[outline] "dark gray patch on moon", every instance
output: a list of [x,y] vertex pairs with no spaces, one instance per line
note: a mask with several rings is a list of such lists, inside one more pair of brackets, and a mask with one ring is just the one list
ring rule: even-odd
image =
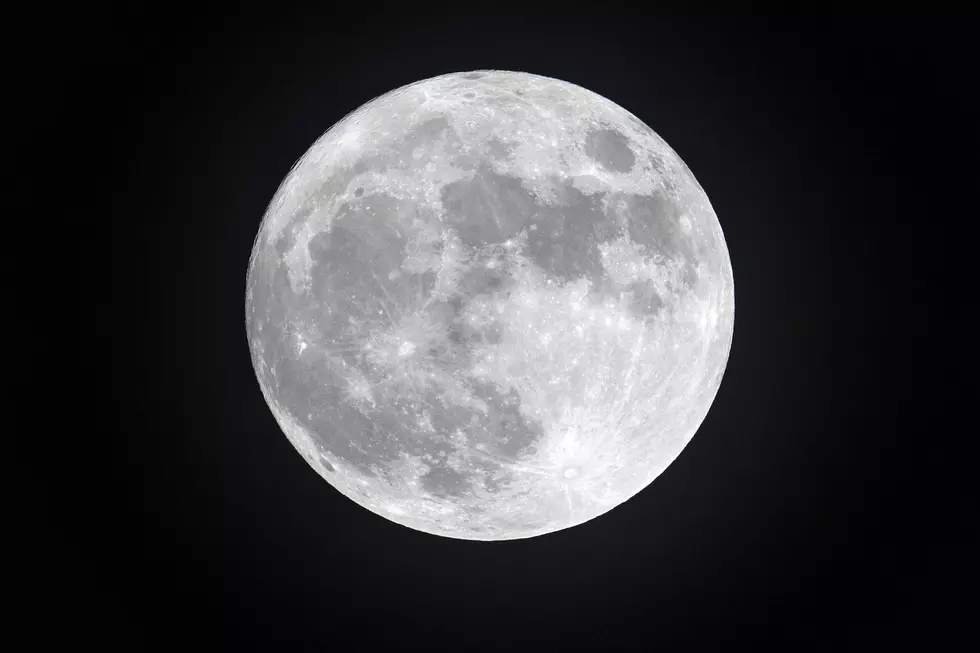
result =
[[681,256],[685,262],[681,272],[682,285],[688,289],[697,282],[696,266],[698,261],[698,254],[692,241],[683,231],[680,223],[681,211],[677,205],[659,194],[649,196],[629,194],[625,196],[626,210],[628,216],[627,227],[631,240],[645,247],[650,255],[659,254],[666,260],[676,260]]
[[498,323],[494,322],[482,328],[482,336],[484,343],[491,345],[495,345],[501,342],[503,330],[502,326]]
[[[596,286],[605,274],[598,245],[620,234],[623,228],[617,220],[603,212],[600,195],[585,195],[574,186],[572,181],[553,178],[556,203],[542,204],[514,178],[497,174],[485,168],[479,168],[475,177],[450,183],[443,188],[442,199],[448,222],[454,226],[460,238],[470,246],[481,248],[498,244],[523,232],[528,236],[522,253],[550,278],[563,283],[587,278]],[[468,296],[502,291],[509,283],[505,272],[489,272],[476,266],[464,274],[461,283],[462,292]]]
[[629,285],[630,300],[628,306],[631,313],[636,316],[642,318],[654,316],[663,308],[664,302],[657,292],[655,287],[651,281],[638,281]]
[[433,301],[429,306],[428,313],[433,322],[439,324],[448,324],[457,317],[463,305],[463,299],[459,297],[455,297],[451,299]]
[[445,116],[436,116],[417,125],[409,130],[401,142],[402,148],[410,150],[419,145],[430,145],[440,139],[447,131],[451,131],[449,119]]
[[521,184],[518,179],[496,173],[481,164],[472,179],[461,179],[445,185],[440,192],[447,219],[464,242],[475,247],[481,247],[502,242],[519,234],[528,223],[530,216],[535,210],[534,198]]
[[326,336],[337,335],[348,326],[348,316],[364,315],[367,309],[365,299],[373,296],[379,291],[375,275],[383,279],[392,268],[384,258],[376,259],[365,241],[360,236],[345,225],[335,224],[331,230],[317,235],[309,243],[309,254],[313,264],[310,293],[317,304],[323,307],[320,319],[316,322]]
[[473,385],[473,393],[487,405],[488,413],[481,417],[481,427],[472,431],[471,436],[476,443],[484,445],[491,454],[513,460],[543,437],[543,428],[541,424],[525,418],[521,411],[521,401],[517,392],[513,390],[505,391],[490,383],[477,381]]
[[[411,129],[394,147],[394,152],[397,159],[395,163],[400,166],[412,166],[420,164],[413,156],[413,152],[418,148],[424,153],[431,152],[434,145],[444,139],[451,150],[459,145],[459,140],[456,132],[452,129],[448,119],[444,116],[437,116],[419,124]],[[384,170],[384,165],[377,167]]]
[[599,196],[588,196],[577,189],[569,182],[560,182],[557,186],[558,204],[538,207],[536,223],[538,228],[529,232],[525,254],[552,278],[563,283],[585,277],[595,284],[604,273],[598,244],[614,236],[618,228],[616,222],[604,214]]
[[[439,496],[467,496],[477,484],[491,490],[499,488],[499,484],[490,482],[489,475],[502,469],[499,460],[512,461],[542,438],[543,432],[541,425],[527,420],[520,412],[520,399],[516,392],[506,392],[487,382],[473,381],[472,386],[473,394],[486,404],[487,411],[447,403],[438,395],[431,393],[422,398],[421,404],[426,407],[430,421],[437,434],[436,439],[431,439],[421,448],[428,456],[426,460],[431,469],[423,478],[423,485],[430,492]],[[456,452],[468,460],[468,469],[461,470],[450,467],[447,454],[454,446],[449,438],[458,431],[466,436],[469,445]]]
[[430,470],[420,477],[421,486],[428,492],[434,496],[442,498],[451,497],[462,497],[472,492],[472,474],[463,473],[446,465],[430,466]]
[[489,139],[486,145],[486,149],[489,156],[498,160],[505,160],[511,157],[515,151],[514,144],[506,143],[495,137]]
[[635,163],[635,155],[629,146],[629,141],[626,136],[613,129],[600,129],[590,131],[586,137],[585,148],[585,153],[604,168],[613,171],[623,173],[629,172]]
[[463,348],[468,351],[481,340],[479,330],[472,326],[464,322],[456,322],[449,327],[447,336],[450,342],[454,346]]
[[499,267],[490,267],[479,264],[461,273],[459,281],[459,290],[464,296],[473,297],[485,294],[492,294],[500,292],[513,283],[512,277],[506,269]]
[[[424,396],[411,401],[384,396],[382,391],[377,407],[360,409],[345,402],[338,389],[331,408],[317,412],[307,422],[318,444],[362,474],[376,476],[375,469],[398,460],[405,453],[436,456],[447,447],[445,441],[433,435],[418,430],[417,423],[422,411],[426,405]],[[319,391],[326,393],[327,388]]]
[[376,461],[378,450],[392,432],[392,424],[370,419],[346,403],[342,388],[344,381],[322,360],[316,358],[298,359],[293,352],[282,351],[276,366],[278,403],[308,429],[317,445],[336,458],[344,461],[362,474],[373,475],[371,464]]
[[370,202],[361,201],[343,205],[340,212],[342,218],[335,221],[331,229],[312,237],[309,246],[309,255],[312,262],[311,285],[312,305],[322,307],[318,314],[317,325],[327,335],[335,335],[338,330],[346,329],[351,318],[363,321],[377,321],[397,315],[418,305],[427,297],[435,283],[435,273],[400,274],[406,251],[407,238],[396,224],[392,214],[400,209],[392,198],[381,195],[372,197]]

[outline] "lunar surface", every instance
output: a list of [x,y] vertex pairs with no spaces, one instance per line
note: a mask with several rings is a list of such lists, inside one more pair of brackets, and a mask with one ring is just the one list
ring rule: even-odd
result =
[[397,89],[362,106],[326,132],[289,172],[264,216],[251,254],[246,283],[246,324],[253,365],[266,402],[291,443],[329,484],[358,504],[391,521],[430,534],[470,540],[505,540],[531,537],[578,525],[609,511],[647,487],[679,455],[705,418],[723,377],[733,336],[734,290],[731,263],[720,224],[706,194],[677,154],[652,130],[626,110],[585,88],[550,78],[502,70],[443,75]]

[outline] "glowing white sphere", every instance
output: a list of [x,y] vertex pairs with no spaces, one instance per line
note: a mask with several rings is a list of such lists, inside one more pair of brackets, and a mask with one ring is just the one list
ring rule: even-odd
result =
[[332,486],[363,506],[394,522],[433,534],[479,541],[524,538],[574,526],[608,511],[646,487],[677,457],[702,422],[719,388],[732,343],[735,285],[721,226],[702,188],[674,151],[639,119],[601,96],[566,82],[524,73],[481,71],[441,76],[395,90],[362,106],[322,136],[291,171],[271,203],[256,239],[246,281],[247,331],[258,381],[274,415],[291,442]]

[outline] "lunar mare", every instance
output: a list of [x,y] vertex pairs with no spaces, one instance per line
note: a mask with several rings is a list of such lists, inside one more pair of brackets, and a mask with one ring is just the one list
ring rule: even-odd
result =
[[289,441],[327,482],[358,504],[396,523],[433,534],[471,540],[499,540],[531,537],[581,524],[614,508],[650,484],[677,457],[699,428],[719,388],[733,338],[734,288],[730,259],[720,224],[702,188],[675,152],[637,117],[595,93],[566,82],[525,73],[476,71],[432,78],[393,91],[362,106],[325,133],[295,165],[268,206],[252,250],[246,282],[246,327],[254,367],[264,398]]

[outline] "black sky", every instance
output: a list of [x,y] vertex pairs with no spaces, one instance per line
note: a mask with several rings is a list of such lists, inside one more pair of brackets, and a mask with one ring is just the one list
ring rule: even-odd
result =
[[[669,20],[639,15],[544,18],[529,12],[488,16],[482,5],[457,16],[421,16],[368,8],[349,14],[282,9],[233,19],[201,14],[104,12],[100,36],[86,37],[61,68],[67,82],[48,110],[53,120],[84,120],[83,141],[91,154],[83,211],[110,223],[110,293],[89,309],[111,354],[95,467],[86,468],[86,511],[59,523],[73,540],[74,570],[50,586],[74,597],[85,615],[78,638],[133,650],[204,645],[262,650],[382,650],[390,646],[514,650],[591,645],[602,650],[715,650],[721,646],[772,646],[785,650],[845,650],[908,643],[950,645],[973,617],[975,563],[966,562],[976,514],[963,448],[974,430],[960,421],[968,396],[965,372],[976,330],[966,311],[977,306],[968,231],[978,216],[976,62],[967,20]],[[640,117],[681,154],[717,210],[731,254],[736,284],[736,335],[723,385],[704,425],[677,461],[650,488],[605,516],[558,534],[510,543],[465,543],[416,533],[373,516],[328,487],[291,448],[263,402],[250,363],[244,329],[244,274],[258,222],[286,172],[323,131],[359,105],[395,87],[442,73],[483,68],[520,70],[561,78],[598,92]]]

